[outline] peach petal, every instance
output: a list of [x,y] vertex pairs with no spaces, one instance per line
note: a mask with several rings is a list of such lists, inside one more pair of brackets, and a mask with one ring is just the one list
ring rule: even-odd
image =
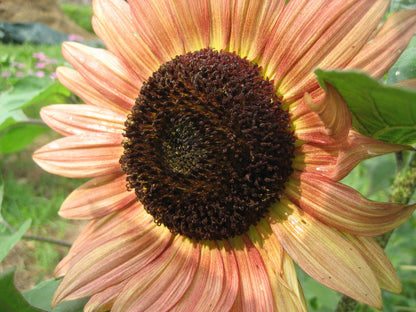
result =
[[223,262],[225,274],[223,290],[221,297],[218,302],[218,307],[222,307],[225,311],[229,311],[233,306],[238,294],[239,288],[239,278],[237,261],[234,253],[230,245],[226,239],[222,241],[216,241],[221,254]]
[[381,78],[386,74],[391,67],[397,60],[408,44],[415,33],[416,29],[416,10],[404,10],[392,14],[376,34],[373,40],[366,44],[352,60],[346,66],[347,69],[354,68],[360,69],[368,73],[374,77]]
[[288,198],[307,213],[329,226],[354,235],[369,236],[373,236],[380,235],[394,229],[405,222],[412,214],[416,207],[416,205],[411,206],[389,203],[381,203],[368,200],[358,192],[342,183],[336,182],[326,177],[317,174],[309,173],[294,173],[287,184],[285,193]]
[[114,174],[93,179],[87,182],[72,192],[65,200],[60,208],[59,215],[68,219],[90,219],[102,217],[117,210],[123,209],[136,200],[135,193],[127,190],[126,176],[122,173]]
[[351,130],[347,141],[342,145],[343,147],[340,152],[338,157],[335,178],[340,179],[346,176],[350,171],[353,168],[362,160],[371,158],[391,153],[407,150],[414,150],[414,148],[408,145],[394,144],[381,141],[361,134],[353,130]]
[[[178,23],[174,14],[173,15],[172,1],[164,0],[159,0],[157,1],[135,1],[129,3],[132,15],[132,20],[137,32],[137,36],[147,45],[155,56],[164,63],[170,60],[177,55],[184,54],[185,50],[184,44],[177,28]],[[187,14],[190,12],[184,12],[181,14]]]
[[[215,242],[211,241],[201,243],[201,255],[200,262],[193,281],[188,290],[180,300],[170,311],[191,312],[195,311],[202,312],[210,312],[217,307],[223,291],[227,291],[224,287],[225,276],[224,267],[221,254]],[[222,305],[221,308],[227,311]]]
[[307,311],[306,302],[299,284],[293,262],[284,250],[277,238],[272,231],[266,220],[262,219],[255,227],[251,227],[249,233],[250,238],[260,254],[264,262],[270,281],[270,285],[273,292],[275,306],[274,311],[294,312]]
[[97,90],[112,101],[114,101],[124,108],[130,110],[134,104],[137,97],[139,95],[142,84],[142,80],[139,79],[132,69],[128,67],[125,63],[112,53],[104,49],[88,47],[78,43],[72,42],[65,42],[62,46],[62,53],[65,59],[78,70],[81,75]]
[[142,231],[133,230],[115,237],[109,241],[93,249],[81,259],[72,265],[59,286],[54,296],[53,305],[63,301],[72,300],[90,296],[107,288],[117,284],[134,275],[160,255],[171,242],[171,235],[168,230],[152,223]]
[[209,5],[207,0],[195,0],[191,1],[185,0],[172,1],[172,12],[175,17],[176,15],[177,28],[182,39],[186,53],[200,50],[208,47],[210,42],[210,26]]
[[324,122],[322,120],[319,116],[319,114],[311,110],[309,106],[306,104],[307,96],[305,96],[302,100],[298,100],[294,109],[290,114],[291,120],[291,124],[295,135],[297,139],[304,142],[313,143],[327,144],[330,140],[329,134],[330,132],[329,128],[325,126]]
[[394,293],[401,293],[401,285],[394,268],[384,251],[380,246],[375,240],[374,238],[368,237],[355,236],[348,234],[344,234],[347,238],[355,247],[359,251],[370,267],[373,271],[380,285],[380,287]]
[[[292,46],[298,49],[302,47],[301,45],[293,45],[300,36],[303,31],[307,30],[311,27],[310,22],[314,16],[322,17],[322,10],[328,1],[322,0],[309,1],[307,0],[290,0],[284,7],[276,22],[271,35],[265,47],[264,53],[258,63],[263,67],[265,76],[271,79],[274,77],[278,66],[282,66],[286,68],[292,67],[294,63],[283,62],[283,58],[286,54],[291,55],[296,51],[291,51]],[[315,32],[306,32],[312,44],[317,38],[311,36]],[[317,29],[321,29],[324,19],[322,19]],[[330,21],[335,15],[328,14]],[[280,80],[274,81],[278,85]]]
[[311,143],[326,144],[331,141],[329,135],[330,131],[325,125],[317,113],[312,111],[303,101],[296,106],[295,113],[299,113],[298,109],[301,109],[306,106],[309,111],[299,116],[295,119],[291,117],[291,125],[295,135],[298,140],[302,141],[302,144],[306,142]]
[[270,221],[272,229],[284,248],[296,263],[310,276],[322,284],[365,304],[381,309],[382,305],[381,291],[377,280],[372,271],[355,247],[340,234],[329,227],[321,223],[284,198],[278,203],[272,205]]
[[295,157],[293,161],[293,167],[300,171],[316,173],[323,175],[337,181],[345,177],[360,161],[389,153],[397,152],[405,150],[414,150],[411,146],[388,143],[381,141],[362,135],[355,131],[351,130],[348,137],[345,141],[334,144],[304,144],[296,148],[295,153]]
[[116,237],[127,232],[137,231],[138,232],[144,231],[149,225],[153,224],[153,218],[145,211],[140,203],[134,202],[128,207],[122,210],[119,210],[106,216],[90,221],[82,232],[73,243],[67,255],[60,261],[55,270],[54,274],[55,278],[65,275],[72,266],[84,257],[89,254],[90,251],[110,241]]
[[122,282],[118,284],[109,287],[104,290],[93,295],[86,304],[83,309],[84,312],[97,312],[110,311],[116,298],[125,286],[129,279],[127,279]]
[[[284,101],[289,102],[295,99],[303,96],[304,92],[311,92],[319,87],[314,75],[313,70],[318,67],[323,69],[334,68],[344,68],[360,50],[365,43],[369,40],[372,33],[381,20],[389,5],[389,1],[383,0],[376,0],[372,1],[364,0],[359,0],[354,3],[345,1],[333,2],[328,5],[329,7],[338,3],[343,3],[338,8],[329,10],[332,17],[337,17],[330,24],[323,27],[325,32],[318,36],[316,42],[311,46],[307,48],[301,44],[291,45],[301,52],[302,61],[293,60],[291,59],[282,61],[285,64],[291,64],[291,66],[281,67],[278,70],[274,78],[277,82],[283,80],[279,86],[279,90],[284,96]],[[325,19],[322,14],[318,14],[311,23],[318,23],[321,28],[322,23]],[[311,32],[305,36],[304,40],[308,42],[317,35]]]
[[[342,168],[340,169],[337,167],[338,155],[342,152],[337,149],[326,149],[325,145],[315,144],[303,144],[295,148],[294,158],[292,164],[293,168],[301,172],[309,172],[323,175],[337,181],[348,174],[356,165],[345,166],[345,164],[341,164]],[[343,172],[341,176],[338,171],[342,169],[349,172]]]
[[232,7],[231,0],[212,0],[208,2],[209,6],[210,26],[210,47],[219,51],[224,50],[228,46],[231,30],[231,15]]
[[414,79],[409,79],[398,82],[393,85],[395,85],[400,87],[404,87],[412,89],[415,89],[416,87],[416,78]]
[[94,15],[92,21],[94,30],[103,41],[108,49],[110,51],[125,61],[135,72],[142,81],[146,80],[153,72],[157,70],[162,63],[152,52],[144,42],[143,39],[135,35],[136,31],[131,18],[131,14],[129,6],[127,2],[122,0],[111,0],[109,1],[99,0],[93,2],[93,7]]
[[260,254],[246,235],[238,236],[228,239],[233,249],[237,261],[240,278],[240,283],[239,292],[233,307],[231,311],[242,311],[246,312],[265,311],[273,311],[274,305],[273,295],[269,279],[265,265]]
[[66,136],[81,134],[93,134],[98,132],[122,134],[124,127],[125,116],[106,109],[88,105],[60,104],[58,105],[52,105],[42,108],[40,112],[41,117],[46,124],[54,130],[59,133]]
[[157,258],[142,268],[137,274],[132,277],[118,297],[113,306],[114,312],[120,312],[159,311],[157,312],[169,311],[181,298],[190,286],[194,278],[199,263],[200,255],[200,245],[192,242],[187,238],[180,236],[176,236],[170,246]]
[[76,93],[85,103],[101,108],[105,108],[115,112],[116,113],[122,115],[127,115],[130,108],[130,104],[126,106],[122,99],[115,99],[114,96],[107,97],[107,96],[101,93],[93,87],[90,84],[79,72],[71,68],[61,66],[57,68],[56,73],[60,83],[74,93]]
[[311,96],[305,93],[305,103],[309,106],[311,110],[319,114],[320,118],[328,129],[328,133],[333,140],[338,141],[345,139],[348,134],[352,124],[352,117],[348,107],[345,101],[335,87],[325,82],[325,96],[319,103],[313,103]]
[[261,55],[268,40],[279,15],[282,11],[284,6],[284,1],[264,0],[253,1],[241,0],[236,0],[234,4],[232,15],[232,23],[230,41],[228,50],[232,52],[236,52],[242,57],[246,57],[250,60],[255,60]]
[[66,177],[79,178],[91,178],[115,173],[121,171],[119,160],[123,150],[121,145],[122,139],[122,135],[112,134],[97,133],[93,135],[83,135],[64,137],[51,142],[37,150],[33,155],[34,161],[42,168],[46,171]]

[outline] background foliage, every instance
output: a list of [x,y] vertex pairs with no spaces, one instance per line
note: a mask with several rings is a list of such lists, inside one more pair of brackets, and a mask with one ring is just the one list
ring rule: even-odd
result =
[[[60,53],[60,46],[10,45],[0,44],[0,222],[0,307],[0,311],[38,311],[71,312],[82,311],[85,300],[60,304],[54,309],[49,308],[53,293],[60,281],[51,279],[53,268],[67,251],[67,247],[33,240],[34,236],[52,237],[72,241],[83,225],[59,218],[56,212],[66,196],[83,181],[68,179],[48,174],[37,167],[30,158],[34,150],[58,136],[40,121],[39,113],[40,107],[53,103],[71,103],[79,100],[59,83],[54,76],[55,67],[66,64]],[[416,216],[413,216],[408,222],[395,231],[386,249],[388,255],[396,269],[404,291],[400,294],[383,293],[384,312],[416,311]],[[396,160],[394,155],[387,155],[362,162],[343,182],[354,187],[367,197],[379,201],[388,201],[391,185],[396,173]],[[340,295],[316,282],[298,269],[299,277],[302,284],[310,311],[328,312],[334,310]],[[386,82],[390,84],[403,80],[416,77],[416,40],[415,38],[385,78]],[[85,29],[91,31],[91,6],[62,5],[66,13]],[[391,2],[390,13],[405,8],[416,8],[415,0],[396,0]],[[326,72],[318,73],[322,80],[333,82],[345,78]],[[405,143],[414,144],[412,137],[416,120],[409,119],[411,134]],[[367,306],[360,305],[356,311],[363,312],[378,311]],[[415,106],[414,93],[404,105]],[[356,116],[367,116],[368,112],[355,111]],[[404,164],[408,160],[410,152],[404,154]],[[414,194],[410,202],[416,202]],[[400,139],[401,134],[393,135]],[[340,88],[348,85],[341,83]],[[392,128],[398,125],[386,125]]]

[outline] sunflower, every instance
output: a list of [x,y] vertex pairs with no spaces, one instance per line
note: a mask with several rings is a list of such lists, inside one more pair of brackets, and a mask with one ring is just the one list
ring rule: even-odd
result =
[[35,151],[34,159],[45,171],[73,178],[93,178],[68,195],[59,212],[63,218],[91,220],[57,268],[54,276],[64,277],[54,296],[53,304],[88,296],[87,311],[307,311],[305,300],[292,261],[320,283],[366,304],[382,308],[381,288],[398,293],[401,288],[391,263],[373,237],[396,228],[409,218],[416,206],[373,202],[339,182],[363,159],[403,150],[409,147],[379,141],[362,135],[352,128],[352,117],[344,100],[333,86],[326,84],[321,87],[315,79],[314,68],[359,69],[378,79],[385,74],[406,46],[416,30],[416,10],[401,11],[390,16],[383,25],[379,25],[389,5],[387,0],[315,0],[130,0],[94,0],[92,25],[107,49],[95,48],[72,42],[63,43],[62,54],[72,67],[58,67],[57,75],[61,83],[80,97],[86,104],[54,105],[43,108],[40,115],[50,127],[64,136]]

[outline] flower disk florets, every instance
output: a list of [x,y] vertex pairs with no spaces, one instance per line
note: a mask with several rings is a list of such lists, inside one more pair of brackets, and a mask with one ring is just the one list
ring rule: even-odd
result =
[[284,184],[292,172],[292,161],[295,140],[291,130],[289,116],[276,96],[273,84],[261,76],[261,68],[233,53],[204,49],[199,51],[179,56],[161,66],[144,84],[126,123],[124,147],[125,151],[120,161],[127,176],[129,188],[134,189],[137,197],[158,224],[164,224],[171,232],[199,240],[215,240],[231,237],[246,232],[250,226],[256,224],[267,212],[272,202],[277,201],[284,188]]

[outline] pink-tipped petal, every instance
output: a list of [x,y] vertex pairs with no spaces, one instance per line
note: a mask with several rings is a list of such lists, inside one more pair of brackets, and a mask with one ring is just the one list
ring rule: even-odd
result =
[[131,106],[130,104],[126,105],[122,100],[114,100],[114,96],[107,97],[105,94],[101,93],[93,87],[90,84],[79,72],[69,67],[59,66],[56,71],[57,76],[61,84],[80,97],[85,103],[101,108],[105,108],[110,110],[120,115],[127,115],[129,111]]
[[401,87],[409,88],[412,89],[416,89],[416,78],[412,79],[409,79],[398,82],[393,85],[395,85]]
[[344,234],[347,238],[355,247],[359,251],[370,267],[373,271],[380,285],[380,287],[394,293],[401,293],[401,285],[394,268],[384,251],[376,241],[373,237],[367,237],[355,236],[348,234]]
[[127,190],[126,176],[122,173],[114,174],[93,179],[87,182],[72,192],[65,200],[60,208],[59,215],[68,219],[92,219],[102,217],[117,210],[123,209],[128,206],[136,200],[135,193]]
[[172,1],[172,13],[176,18],[177,28],[182,39],[184,46],[186,52],[191,52],[206,48],[209,46],[210,40],[210,21],[208,0],[195,0],[191,1],[185,0]]
[[352,129],[349,133],[348,138],[344,141],[333,144],[304,144],[296,148],[295,153],[295,157],[293,161],[293,167],[299,171],[315,173],[323,175],[337,181],[341,180],[350,173],[350,172],[360,161],[389,153],[397,152],[405,150],[413,150],[412,146],[388,143],[369,137],[362,135]]
[[209,14],[210,18],[210,42],[209,46],[219,51],[224,50],[228,46],[231,30],[231,21],[232,7],[231,0],[212,0],[208,2],[210,10]]
[[404,10],[392,14],[376,34],[373,40],[366,44],[352,60],[346,66],[347,69],[352,68],[360,69],[368,73],[374,77],[382,78],[396,61],[407,46],[416,31],[416,10]]
[[73,243],[67,255],[60,262],[55,269],[54,276],[57,278],[65,275],[72,266],[90,253],[90,251],[94,249],[98,246],[106,243],[112,240],[116,237],[125,233],[135,231],[139,233],[143,231],[153,223],[152,217],[146,212],[141,204],[135,201],[134,203],[122,210],[119,210],[106,216],[90,221],[79,236]]
[[123,150],[121,145],[122,139],[122,135],[98,133],[93,135],[83,135],[65,137],[51,142],[37,150],[33,155],[34,161],[43,169],[48,172],[67,177],[78,178],[89,178],[116,173],[121,171],[119,160]]
[[[173,5],[172,1],[164,0],[160,0],[156,1],[135,1],[129,3],[132,15],[132,20],[138,35],[150,49],[153,54],[164,63],[178,55],[184,54],[185,50],[184,44],[178,30],[176,17],[173,13]],[[187,14],[190,12],[182,12],[182,14]]]
[[217,241],[217,244],[221,254],[224,266],[225,275],[224,284],[224,290],[218,302],[218,307],[223,307],[225,311],[229,311],[233,306],[238,294],[239,288],[239,278],[237,261],[234,253],[231,246],[227,240]]
[[416,205],[411,206],[389,203],[381,203],[368,200],[358,192],[351,188],[321,175],[310,173],[293,174],[287,185],[285,192],[287,197],[304,211],[329,226],[351,234],[365,236],[377,236],[392,230],[404,223],[412,214],[416,207]]
[[185,293],[190,286],[194,278],[199,263],[200,255],[200,244],[191,242],[188,238],[180,236],[176,236],[171,244],[160,256],[137,272],[129,281],[114,303],[113,308],[113,312],[130,312],[151,311],[160,312],[169,311],[180,299]]
[[251,312],[260,311],[273,311],[274,305],[274,299],[267,271],[261,256],[248,237],[244,235],[234,237],[229,240],[234,252],[238,265],[238,270],[240,277],[240,283],[239,292],[233,307],[231,311]]
[[136,99],[139,95],[142,84],[142,80],[139,79],[132,69],[128,67],[125,63],[112,53],[104,49],[88,47],[78,43],[72,42],[65,42],[62,46],[62,53],[66,60],[77,69],[82,76],[89,81],[90,84],[102,94],[126,109],[130,110],[134,104]]
[[92,296],[84,307],[82,312],[99,312],[110,311],[113,304],[116,298],[125,286],[128,281],[128,278],[122,282],[118,284],[109,287],[102,291],[97,293]]
[[[195,311],[202,312],[208,312],[212,311],[217,307],[223,292],[227,292],[229,290],[224,288],[226,278],[221,254],[217,245],[212,241],[208,241],[201,244],[201,257],[193,282],[187,291],[181,299],[170,311],[173,312],[191,312]],[[222,306],[220,307],[226,311],[227,311],[226,307]]]
[[272,229],[285,249],[295,262],[310,276],[322,284],[365,304],[381,309],[382,305],[381,291],[378,282],[371,269],[361,255],[350,242],[349,242],[339,233],[315,219],[284,198],[272,206],[270,221]]
[[135,230],[123,233],[102,244],[98,244],[95,249],[91,249],[88,253],[77,262],[73,264],[63,279],[54,296],[53,304],[68,300],[72,300],[90,296],[107,288],[116,285],[133,276],[143,267],[159,256],[167,247],[171,242],[171,234],[167,229],[160,227],[151,222],[147,227],[142,230]]
[[298,139],[304,142],[326,144],[331,141],[329,136],[330,130],[324,123],[317,113],[311,110],[311,108],[306,103],[306,101],[309,101],[308,94],[305,94],[304,98],[300,100],[296,101],[295,105],[293,105],[294,109],[290,112],[291,120],[291,124],[296,135],[297,139]]
[[110,133],[122,134],[124,127],[125,116],[106,109],[88,105],[61,104],[57,105],[50,105],[41,109],[40,116],[47,125],[57,132],[65,136],[81,134]]
[[278,17],[280,14],[284,6],[284,1],[264,0],[253,1],[237,0],[234,4],[232,15],[232,23],[230,41],[228,49],[229,51],[238,53],[242,57],[247,57],[251,60],[255,60],[261,55],[274,27]]
[[[389,5],[389,1],[383,0],[360,0],[356,1],[335,1],[328,3],[327,8],[331,7],[327,12],[331,17],[328,24],[322,27],[322,22],[326,20],[321,14],[316,15],[311,23],[312,25],[317,24],[325,32],[317,36],[318,35],[309,29],[314,26],[307,27],[305,31],[308,32],[303,39],[306,43],[306,47],[302,44],[289,45],[295,49],[297,54],[302,60],[292,58],[289,53],[289,58],[282,61],[286,66],[280,66],[274,78],[275,81],[282,81],[278,86],[279,92],[284,95],[284,101],[289,102],[302,97],[305,92],[311,92],[319,87],[313,72],[315,68],[342,68],[346,66],[360,50],[363,45],[366,44],[374,30],[377,27]],[[316,39],[312,46],[308,45],[309,41]]]
[[345,101],[335,87],[326,82],[325,87],[326,91],[323,99],[317,103],[313,103],[312,97],[305,95],[305,102],[311,109],[313,111],[319,114],[320,118],[328,129],[329,134],[332,140],[340,141],[346,138],[351,128],[352,122],[352,117],[348,107]]
[[273,311],[290,312],[294,312],[307,311],[306,302],[299,284],[293,262],[285,251],[268,224],[267,220],[263,219],[255,227],[251,227],[249,233],[250,238],[260,254],[264,262],[269,277],[270,283],[273,293],[275,306]]
[[[272,79],[275,75],[278,66],[291,67],[295,64],[291,63],[287,63],[283,62],[283,58],[293,44],[296,37],[298,39],[302,31],[310,28],[310,21],[315,16],[321,16],[322,12],[320,12],[327,2],[328,1],[322,0],[309,1],[305,0],[292,0],[284,6],[283,10],[279,16],[271,35],[265,47],[264,53],[259,61],[259,63],[263,68],[266,77]],[[313,32],[308,32],[309,36],[311,36]],[[280,80],[274,82],[279,85]],[[301,46],[296,46],[296,48],[300,48]],[[283,3],[285,1],[279,1]]]
[[98,0],[93,2],[93,7],[94,15],[92,21],[93,29],[105,44],[109,51],[110,51],[125,61],[135,72],[142,81],[146,80],[155,71],[156,71],[163,62],[156,57],[145,43],[142,38],[136,35],[136,31],[131,18],[131,14],[129,6],[127,2],[123,0]]

